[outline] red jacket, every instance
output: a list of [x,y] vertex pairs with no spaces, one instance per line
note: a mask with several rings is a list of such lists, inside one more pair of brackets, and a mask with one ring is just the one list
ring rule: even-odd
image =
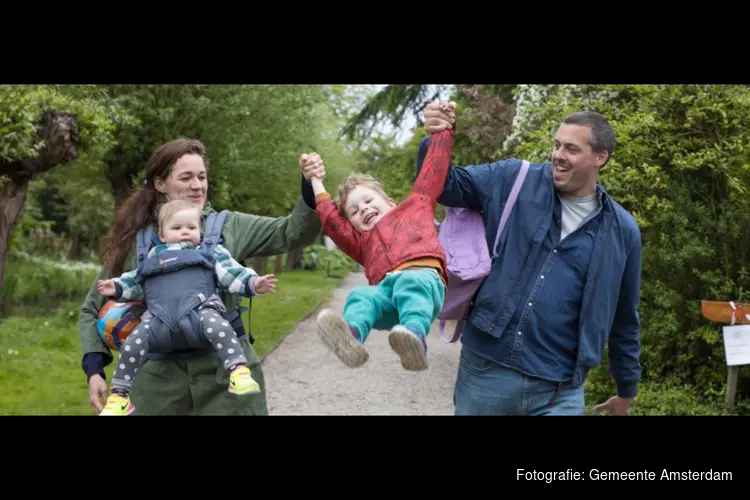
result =
[[320,217],[323,231],[346,254],[365,268],[365,274],[370,284],[378,284],[388,272],[414,265],[436,266],[444,278],[447,274],[445,253],[438,239],[438,235],[434,220],[434,208],[444,188],[452,152],[454,130],[446,130],[432,135],[422,168],[410,194],[406,200],[386,213],[372,230],[360,234],[339,211],[328,193],[317,196],[316,209]]

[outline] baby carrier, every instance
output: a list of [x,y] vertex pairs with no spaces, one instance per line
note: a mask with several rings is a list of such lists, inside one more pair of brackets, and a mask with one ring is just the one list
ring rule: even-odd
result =
[[[166,250],[158,255],[147,257],[152,243],[158,244],[152,224],[139,232],[137,242],[137,272],[136,279],[143,289],[144,300],[153,317],[149,323],[149,359],[173,359],[210,351],[211,345],[202,333],[200,318],[196,308],[216,293],[217,284],[214,268],[215,262],[213,256],[214,248],[221,240],[220,236],[224,221],[229,211],[211,212],[206,219],[204,235],[199,249]],[[225,316],[239,338],[247,334],[252,344],[253,340],[245,331],[241,316],[245,308],[238,308]]]
[[[497,249],[500,238],[524,181],[530,163],[523,161],[521,169],[515,181],[502,213],[494,244],[492,256],[490,257],[482,214],[473,210],[451,207],[446,208],[446,216],[439,229],[439,239],[446,253],[447,265],[447,290],[443,307],[438,317],[441,340],[451,343],[456,342],[460,337],[469,315],[473,298],[490,272],[492,264],[497,256]],[[446,321],[457,321],[452,338],[446,341],[444,330]]]

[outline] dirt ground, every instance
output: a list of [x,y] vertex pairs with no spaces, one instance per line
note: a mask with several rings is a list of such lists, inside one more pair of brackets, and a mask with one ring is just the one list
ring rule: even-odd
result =
[[[453,415],[452,395],[461,343],[447,344],[440,339],[436,322],[427,340],[429,369],[421,372],[410,372],[403,369],[397,356],[389,346],[386,331],[373,330],[365,343],[370,355],[369,361],[362,367],[355,369],[348,368],[323,346],[316,332],[317,311],[297,326],[263,361],[270,415]],[[330,302],[322,306],[341,312],[348,293],[355,286],[367,283],[363,273],[352,273],[334,293]],[[447,332],[452,332],[453,323],[446,325]]]

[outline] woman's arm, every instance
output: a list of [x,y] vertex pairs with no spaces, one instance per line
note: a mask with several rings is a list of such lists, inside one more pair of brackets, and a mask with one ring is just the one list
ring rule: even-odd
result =
[[235,259],[241,262],[246,259],[256,256],[269,256],[287,253],[307,245],[314,243],[321,230],[320,220],[314,208],[310,208],[301,197],[290,214],[286,216],[278,217],[260,216],[238,212],[232,212],[227,217],[222,235],[224,239],[224,245],[231,250]]

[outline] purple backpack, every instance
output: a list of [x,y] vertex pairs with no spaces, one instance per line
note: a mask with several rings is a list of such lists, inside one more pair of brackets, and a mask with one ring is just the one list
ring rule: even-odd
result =
[[[490,272],[492,262],[496,257],[499,240],[526,176],[529,166],[528,161],[523,161],[521,169],[516,179],[502,214],[494,245],[492,257],[490,257],[486,241],[485,227],[481,213],[466,209],[449,207],[446,211],[446,217],[440,226],[439,238],[447,257],[447,290],[443,307],[438,317],[441,338],[448,343],[455,343],[460,337],[469,314],[471,300]],[[446,321],[458,321],[451,340],[446,340],[444,330]]]

